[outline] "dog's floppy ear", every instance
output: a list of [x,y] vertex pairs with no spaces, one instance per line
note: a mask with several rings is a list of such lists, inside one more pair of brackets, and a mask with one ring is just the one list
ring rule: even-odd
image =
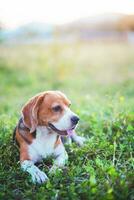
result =
[[34,132],[38,124],[38,113],[39,107],[43,100],[44,96],[45,95],[41,94],[39,95],[34,97],[26,103],[22,109],[22,113],[23,121],[24,125],[30,129],[30,133]]

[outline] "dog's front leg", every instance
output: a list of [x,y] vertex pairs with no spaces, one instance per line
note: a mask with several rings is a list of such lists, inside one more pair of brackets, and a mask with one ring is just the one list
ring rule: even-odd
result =
[[33,161],[29,160],[23,160],[25,161],[21,162],[21,168],[25,171],[29,173],[32,177],[33,184],[34,183],[42,183],[48,180],[48,179],[47,175],[43,172],[37,167],[35,166]]
[[71,136],[72,140],[80,146],[83,146],[85,141],[86,141],[86,138],[81,136],[79,136],[74,132]]
[[67,138],[62,137],[62,142],[69,145],[73,142],[72,141],[79,145],[79,146],[83,146],[85,141],[86,141],[86,138],[81,136],[78,136],[74,131],[70,136],[66,137]]
[[55,158],[54,163],[49,172],[50,173],[54,173],[56,170],[57,169],[64,166],[66,163],[68,159],[68,155],[66,151],[62,142],[55,148],[54,154]]

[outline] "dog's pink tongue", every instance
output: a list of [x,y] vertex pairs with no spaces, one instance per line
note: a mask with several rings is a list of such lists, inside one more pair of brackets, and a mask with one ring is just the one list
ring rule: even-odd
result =
[[74,134],[74,130],[67,130],[68,137],[69,136],[70,136]]

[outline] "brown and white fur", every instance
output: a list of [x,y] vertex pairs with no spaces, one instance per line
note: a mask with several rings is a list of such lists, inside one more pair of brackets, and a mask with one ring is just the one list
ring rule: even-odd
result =
[[[32,181],[35,183],[43,183],[48,179],[47,175],[36,166],[35,163],[50,155],[54,155],[55,159],[54,164],[50,170],[50,172],[54,172],[58,167],[64,166],[68,158],[67,153],[65,149],[61,138],[64,136],[67,136],[67,130],[75,129],[79,119],[77,115],[69,109],[70,102],[64,94],[58,91],[46,91],[48,92],[43,92],[35,96],[26,103],[22,109],[22,115],[20,120],[18,124],[15,129],[15,136],[16,140],[19,145],[20,153],[20,158],[21,168],[29,173],[32,177]],[[79,145],[82,145],[86,138],[76,135],[74,132],[70,137],[66,137],[73,140]]]

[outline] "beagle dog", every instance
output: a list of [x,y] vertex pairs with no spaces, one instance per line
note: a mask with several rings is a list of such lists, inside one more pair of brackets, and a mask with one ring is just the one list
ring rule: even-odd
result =
[[42,183],[48,180],[47,175],[36,166],[35,163],[40,161],[50,155],[54,155],[55,158],[54,163],[49,172],[54,172],[58,168],[64,166],[68,158],[67,152],[66,152],[62,138],[63,136],[70,139],[74,141],[79,145],[83,145],[85,138],[80,136],[76,135],[75,131],[74,131],[77,125],[79,118],[75,113],[71,111],[70,107],[71,103],[68,99],[62,92],[58,91],[47,91],[36,95],[27,102],[22,109],[22,114],[20,119],[15,129],[14,133],[14,137],[19,146],[20,154],[20,158],[21,168],[32,176],[32,181],[35,183]]

